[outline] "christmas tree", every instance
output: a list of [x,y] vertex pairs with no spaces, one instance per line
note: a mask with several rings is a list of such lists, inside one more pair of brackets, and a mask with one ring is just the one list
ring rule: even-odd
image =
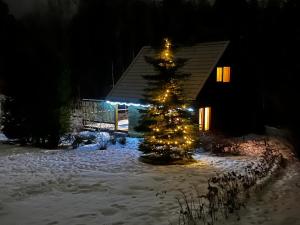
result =
[[186,60],[184,59],[175,58],[171,48],[172,48],[171,42],[167,39],[164,39],[164,45],[158,56],[153,58],[149,57],[145,57],[146,61],[152,65],[158,73],[155,75],[148,75],[143,77],[148,81],[148,87],[145,91],[145,100],[151,106],[146,109],[141,110],[142,116],[139,128],[144,127],[144,140],[140,145],[140,150],[149,156],[149,155],[169,160],[173,160],[191,158],[192,151],[196,142],[196,130],[193,121],[190,107],[191,103],[184,95],[182,86],[183,81],[190,75],[178,72],[178,69],[184,66]]

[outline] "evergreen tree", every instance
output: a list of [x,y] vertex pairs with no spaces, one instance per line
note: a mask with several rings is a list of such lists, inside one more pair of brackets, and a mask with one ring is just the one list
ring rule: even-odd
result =
[[140,148],[145,154],[166,160],[173,160],[191,158],[191,153],[196,141],[196,130],[193,124],[191,112],[189,110],[191,101],[188,100],[184,95],[182,85],[182,81],[190,75],[187,74],[179,73],[178,69],[184,66],[186,59],[175,59],[171,49],[171,44],[169,40],[165,39],[163,48],[158,56],[153,58],[147,57],[145,58],[147,62],[154,66],[158,74],[145,76],[143,77],[149,82],[149,88],[146,89],[145,100],[151,106],[144,110],[141,110],[142,114],[141,123],[138,130],[144,127],[145,128],[144,141],[141,143]]
[[[6,6],[3,11],[0,0],[0,12],[7,12],[3,20],[0,14],[0,28],[3,33],[0,37],[0,48],[4,50],[0,54],[0,91],[7,96],[3,104],[1,119],[2,130],[7,137],[19,139],[23,144],[27,143],[49,148],[57,148],[60,135],[68,131],[69,123],[69,103],[71,96],[71,75],[69,70],[64,69],[68,63],[65,45],[62,45],[67,38],[65,32],[61,32],[60,26],[56,26],[57,22],[64,24],[55,15],[47,17],[34,14],[25,18],[20,22],[15,20],[9,14]],[[4,21],[5,26],[1,26]]]

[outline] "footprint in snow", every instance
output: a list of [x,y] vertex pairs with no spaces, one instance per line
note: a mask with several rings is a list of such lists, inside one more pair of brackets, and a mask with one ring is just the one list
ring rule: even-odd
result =
[[165,181],[167,179],[164,177],[153,177],[153,180],[158,181]]
[[125,223],[120,221],[118,222],[116,222],[111,225],[123,225]]
[[147,187],[145,186],[136,185],[133,185],[129,186],[129,189],[134,190],[147,190]]
[[121,210],[122,209],[127,209],[127,206],[123,205],[116,204],[112,204],[111,207],[116,208]]
[[98,214],[92,213],[88,213],[86,214],[81,214],[74,217],[77,218],[81,218],[88,217],[92,216],[93,217],[97,215]]
[[47,223],[47,225],[54,225],[58,224],[58,221],[55,221]]
[[98,210],[103,214],[101,215],[107,216],[111,216],[117,213],[119,211],[113,208],[104,208],[106,209],[102,209]]

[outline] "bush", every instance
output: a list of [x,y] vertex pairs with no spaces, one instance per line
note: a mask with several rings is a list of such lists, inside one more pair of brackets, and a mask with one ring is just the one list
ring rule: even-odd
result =
[[102,150],[106,149],[111,138],[110,137],[109,133],[105,132],[98,132],[85,131],[81,132],[77,135],[75,135],[75,139],[72,145],[74,149],[79,147],[80,146],[85,145],[96,144],[98,145],[100,150]]
[[123,145],[127,144],[126,143],[126,137],[120,137],[118,140],[119,143]]
[[116,137],[113,135],[112,137],[111,135],[110,142],[114,145],[115,145],[117,141]]
[[239,146],[240,148],[239,142],[235,140],[234,141],[230,139],[223,136],[217,135],[204,135],[199,139],[201,139],[200,146],[204,148],[205,150],[209,151],[214,154],[219,155],[240,155]]
[[266,145],[265,151],[260,160],[259,165],[249,164],[244,171],[239,174],[235,172],[229,172],[214,176],[208,180],[208,189],[207,193],[203,195],[195,187],[195,194],[190,194],[189,196],[182,192],[182,197],[177,199],[180,208],[178,225],[194,224],[192,225],[206,225],[208,224],[213,225],[220,216],[226,219],[228,218],[230,214],[237,213],[238,219],[239,219],[238,211],[243,207],[245,207],[246,199],[250,197],[250,191],[255,189],[265,181],[274,170],[280,166],[283,161],[282,154]]

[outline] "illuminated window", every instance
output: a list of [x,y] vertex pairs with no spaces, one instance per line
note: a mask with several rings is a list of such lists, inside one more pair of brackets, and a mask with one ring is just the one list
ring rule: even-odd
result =
[[199,111],[199,129],[202,131],[206,131],[210,130],[211,122],[211,107],[203,107],[205,108],[200,108]]
[[217,82],[222,82],[226,83],[230,82],[231,68],[228,66],[224,67],[217,67]]
[[221,67],[217,67],[217,82],[222,82],[223,78],[223,68]]

